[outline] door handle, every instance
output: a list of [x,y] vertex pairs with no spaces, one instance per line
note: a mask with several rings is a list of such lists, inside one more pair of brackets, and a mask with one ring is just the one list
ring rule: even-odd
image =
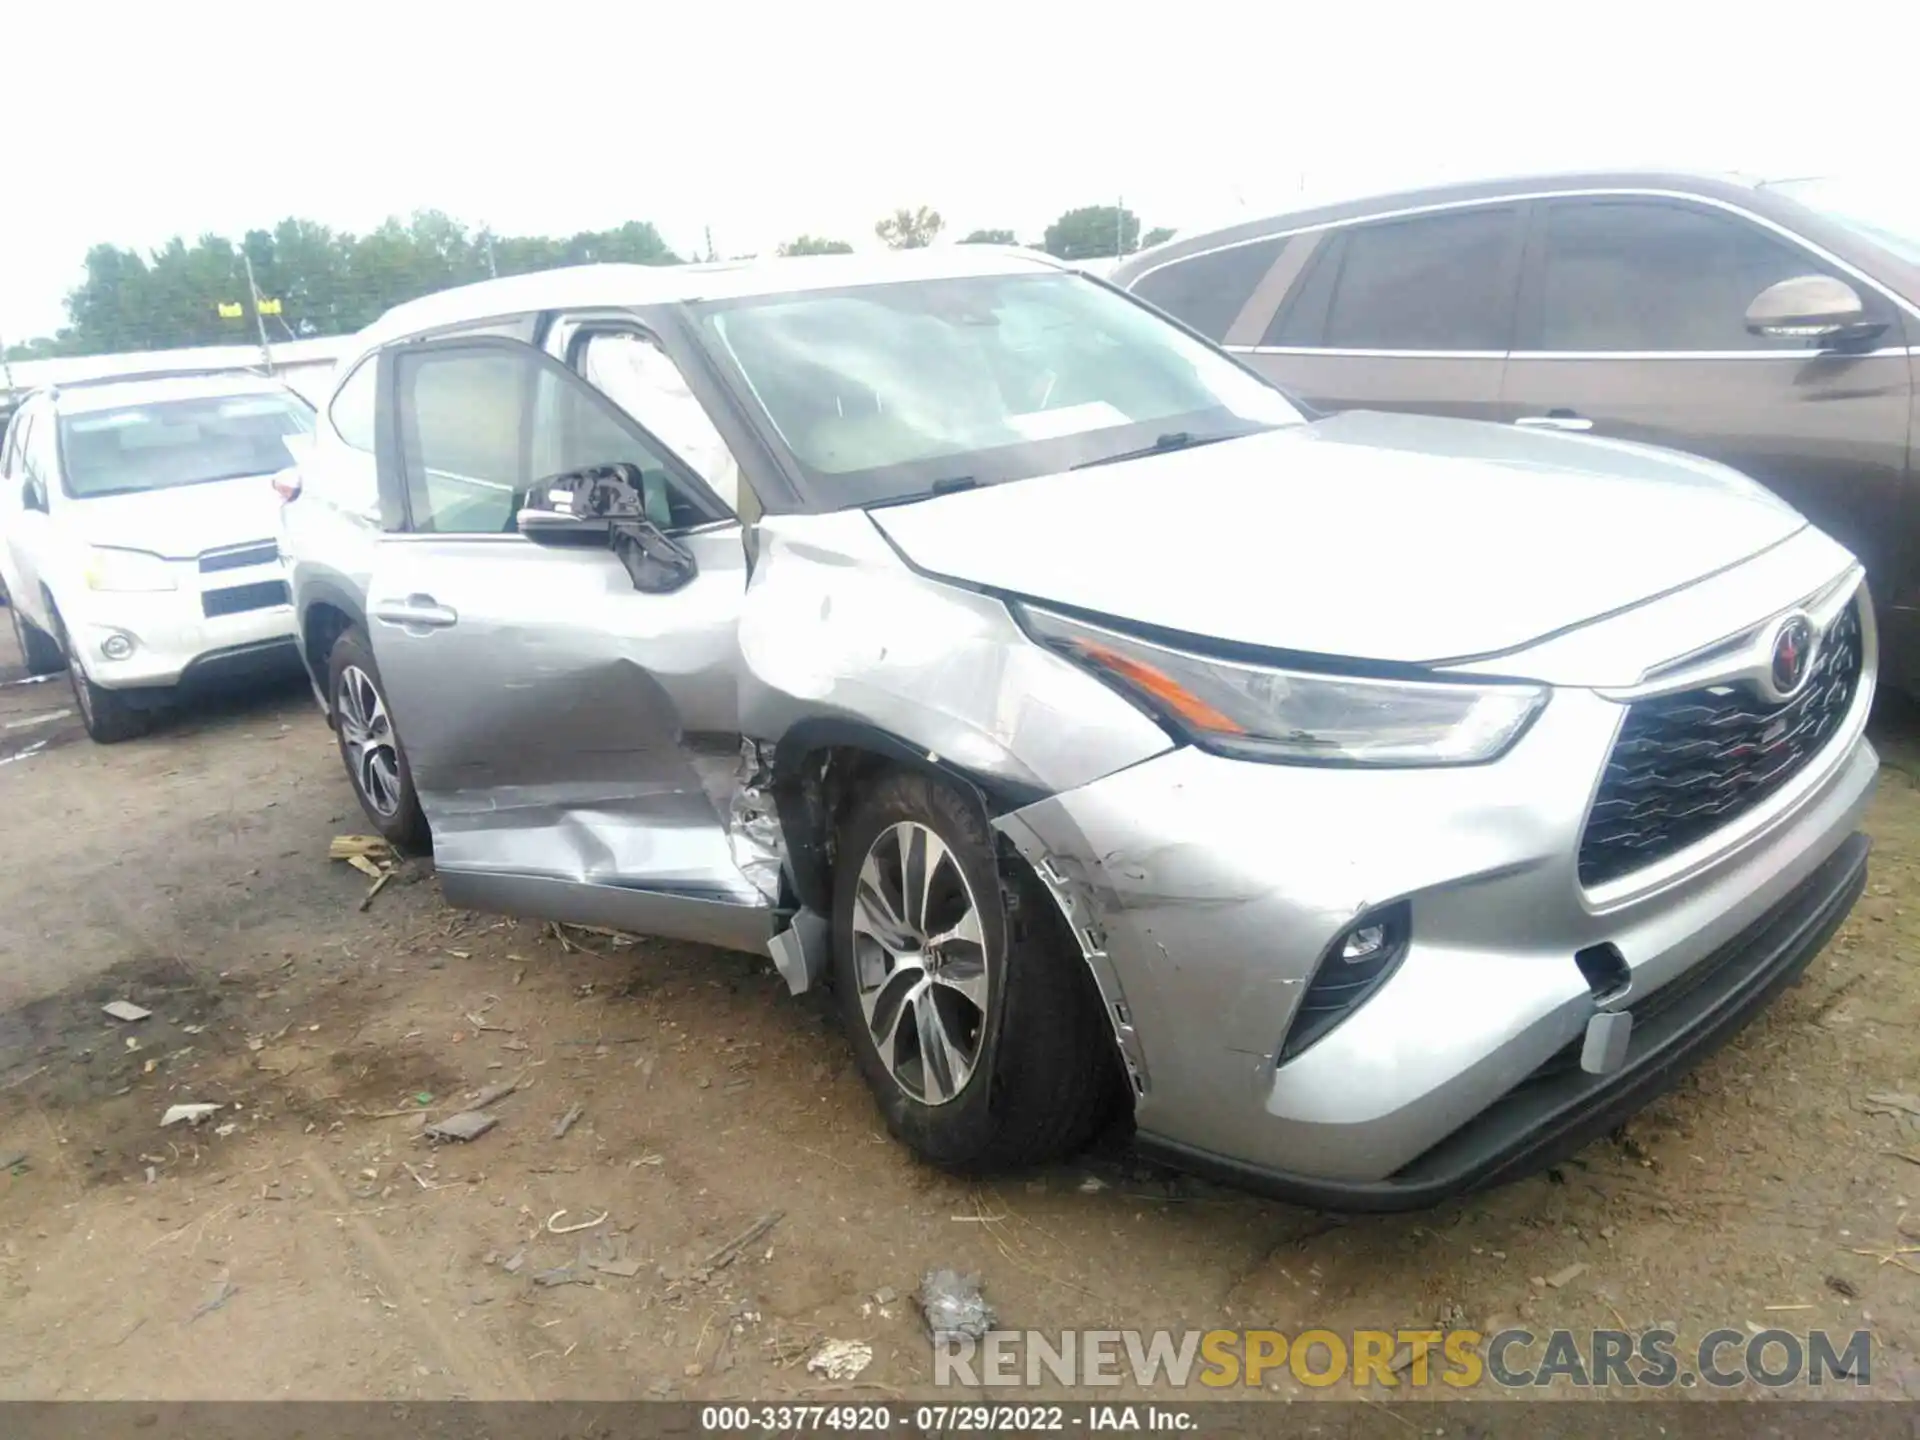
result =
[[458,617],[454,609],[440,604],[430,595],[413,594],[401,599],[390,599],[379,602],[372,609],[374,618],[384,623],[413,629],[450,627],[457,623]]
[[1521,416],[1512,423],[1520,427],[1578,433],[1589,432],[1593,427],[1593,421],[1568,410],[1555,410],[1542,415]]

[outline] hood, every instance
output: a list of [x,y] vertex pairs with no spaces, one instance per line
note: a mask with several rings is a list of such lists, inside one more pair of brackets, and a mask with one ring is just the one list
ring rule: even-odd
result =
[[1743,561],[1805,528],[1805,520],[1765,490],[1725,466],[1649,446],[1433,417],[1351,412],[1238,440],[872,510],[871,518],[917,568],[940,576],[1166,630],[1297,653],[1411,664],[1494,655],[1651,599]]
[[281,500],[273,488],[270,474],[153,490],[66,501],[78,537],[93,545],[140,550],[179,560],[192,559],[205,551],[271,539],[276,535]]

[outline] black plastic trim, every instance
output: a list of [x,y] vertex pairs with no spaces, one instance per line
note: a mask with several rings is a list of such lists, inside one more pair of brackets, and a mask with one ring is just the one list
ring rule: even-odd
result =
[[1135,1147],[1148,1158],[1291,1202],[1348,1212],[1389,1212],[1425,1208],[1450,1198],[1521,1179],[1566,1158],[1631,1117],[1732,1037],[1803,972],[1848,914],[1866,884],[1870,840],[1855,832],[1809,877],[1730,944],[1699,962],[1713,977],[1636,1027],[1625,1067],[1600,1077],[1578,1070],[1526,1082],[1387,1180],[1349,1183],[1270,1169],[1141,1133]]

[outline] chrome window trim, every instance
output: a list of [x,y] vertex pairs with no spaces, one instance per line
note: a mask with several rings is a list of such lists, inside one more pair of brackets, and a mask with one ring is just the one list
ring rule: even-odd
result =
[[[1465,209],[1543,201],[1590,198],[1633,198],[1675,200],[1712,208],[1756,224],[1868,287],[1909,317],[1920,320],[1920,305],[1904,298],[1862,270],[1779,223],[1724,199],[1664,188],[1624,186],[1550,190],[1531,190],[1424,204],[1273,230],[1177,256],[1141,271],[1124,284],[1130,292],[1144,279],[1164,268],[1230,250],[1305,234]],[[1480,358],[1507,354],[1577,358],[1647,358],[1649,354],[1696,357],[1700,354],[1758,356],[1825,354],[1829,352],[1762,351],[1718,352],[1606,352],[1348,351],[1253,347],[1248,353],[1349,354],[1379,357]]]

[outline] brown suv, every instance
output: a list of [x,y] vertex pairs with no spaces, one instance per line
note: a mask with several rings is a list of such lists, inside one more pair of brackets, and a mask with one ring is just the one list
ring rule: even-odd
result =
[[1317,208],[1190,237],[1132,256],[1113,272],[1112,281],[1220,343],[1312,407],[1416,410],[1656,443],[1724,461],[1773,489],[1864,560],[1878,602],[1884,675],[1903,688],[1920,691],[1920,505],[1908,490],[1919,477],[1914,366],[1920,339],[1920,202],[1898,213],[1892,196],[1824,180],[1765,183],[1675,174],[1608,173],[1463,184]]

